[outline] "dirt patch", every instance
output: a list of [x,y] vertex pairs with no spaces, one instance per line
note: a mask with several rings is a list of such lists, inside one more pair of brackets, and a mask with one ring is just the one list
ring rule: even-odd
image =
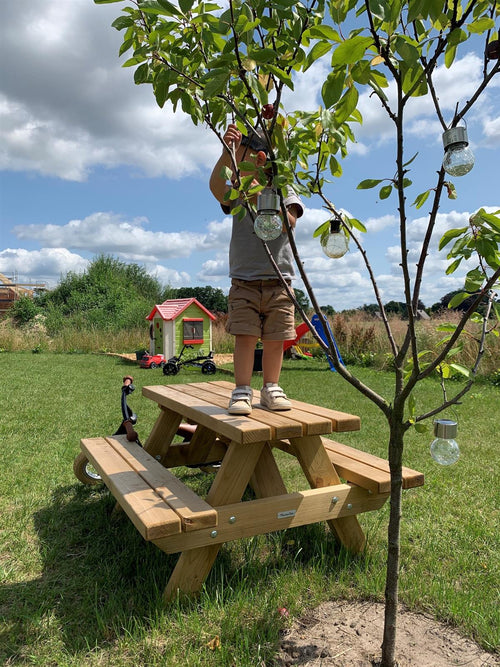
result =
[[[372,667],[380,657],[383,632],[384,607],[383,603],[336,601],[323,604],[293,624],[283,637],[278,664],[282,667],[297,665],[312,667]],[[398,619],[397,656],[399,667],[451,667],[460,665],[470,667],[491,667],[500,665],[500,656],[488,653],[472,641],[463,637],[450,627],[437,622],[429,616],[412,612],[401,608]]]

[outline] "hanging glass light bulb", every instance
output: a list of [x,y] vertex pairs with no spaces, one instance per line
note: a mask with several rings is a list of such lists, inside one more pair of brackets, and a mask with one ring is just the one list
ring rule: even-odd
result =
[[468,145],[468,138],[466,128],[461,126],[448,129],[444,132],[442,137],[445,153],[442,165],[445,171],[452,176],[461,176],[466,174],[474,167],[474,156]]
[[257,216],[254,222],[254,230],[257,236],[264,241],[270,241],[279,237],[282,231],[282,221],[280,215],[280,198],[278,194],[270,188],[266,188],[258,195],[257,204]]
[[346,254],[348,250],[348,239],[345,233],[341,228],[341,218],[333,218],[330,222],[330,229],[323,233],[321,237],[321,246],[324,253],[331,258],[339,258]]
[[456,462],[460,455],[459,447],[455,439],[457,432],[457,421],[444,419],[434,420],[434,432],[435,438],[431,444],[430,449],[432,458],[438,463],[442,465],[450,465]]

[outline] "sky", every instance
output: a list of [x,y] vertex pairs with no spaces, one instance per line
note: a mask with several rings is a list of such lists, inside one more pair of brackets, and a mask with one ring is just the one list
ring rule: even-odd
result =
[[[209,174],[220,153],[220,145],[207,127],[195,127],[187,116],[157,107],[151,86],[133,84],[133,68],[122,68],[118,52],[123,35],[110,26],[126,3],[96,5],[90,0],[1,0],[0,9],[0,272],[22,283],[44,283],[51,289],[69,272],[83,272],[95,256],[103,254],[140,265],[170,287],[211,286],[229,291],[228,252],[231,224],[208,189]],[[391,178],[396,168],[392,124],[374,98],[363,93],[359,102],[364,124],[354,127],[356,140],[342,164],[343,176],[330,184],[325,191],[336,207],[363,221],[369,232],[361,238],[377,280],[383,302],[403,300],[396,197],[378,201],[375,190],[357,190],[357,183],[368,178]],[[482,206],[491,211],[500,208],[499,175],[500,123],[500,77],[496,77],[466,121],[476,166],[468,175],[454,179],[458,198],[443,199],[428,259],[421,299],[429,307],[446,293],[462,287],[465,269],[446,277],[446,254],[437,250],[439,238],[448,229],[466,225],[470,215]],[[351,242],[350,250],[342,259],[327,259],[312,231],[328,218],[318,198],[304,199],[305,212],[296,225],[296,239],[302,262],[319,304],[342,310],[376,302],[361,255]],[[433,187],[443,154],[441,130],[428,99],[416,98],[409,107],[406,122],[408,159],[418,151],[409,175],[414,185],[406,191],[409,205],[421,191]],[[451,120],[456,104],[467,100],[481,75],[482,57],[468,43],[451,69],[439,68],[436,79],[437,91],[447,121]],[[285,108],[313,110],[319,106],[321,85],[329,70],[327,61],[313,65],[284,98]],[[428,205],[418,210],[409,206],[408,238],[410,263],[415,264],[427,222]],[[293,286],[304,289],[299,277]]]

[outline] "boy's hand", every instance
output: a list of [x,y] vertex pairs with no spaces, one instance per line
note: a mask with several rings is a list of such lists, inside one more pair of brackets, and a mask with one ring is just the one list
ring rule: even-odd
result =
[[235,152],[239,147],[241,145],[242,135],[241,133],[234,124],[230,124],[227,128],[225,133],[223,139],[227,146],[234,148]]

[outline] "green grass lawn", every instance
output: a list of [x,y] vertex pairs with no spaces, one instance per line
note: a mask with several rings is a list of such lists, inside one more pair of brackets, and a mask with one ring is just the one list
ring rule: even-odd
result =
[[[144,370],[112,356],[0,353],[2,385],[0,423],[0,664],[57,666],[220,665],[243,667],[272,666],[283,628],[304,611],[329,598],[383,599],[388,508],[359,517],[369,539],[365,553],[353,557],[337,546],[326,528],[319,524],[224,545],[199,599],[162,605],[161,594],[178,556],[168,556],[142,538],[125,515],[109,521],[114,502],[104,487],[85,487],[73,477],[72,462],[79,450],[79,438],[113,433],[121,422],[120,400],[122,375],[133,373],[137,389],[128,402],[139,417],[136,429],[144,440],[157,416],[157,407],[140,393],[143,385],[206,380],[197,369],[183,368],[178,376],[166,378],[159,370]],[[400,600],[415,610],[422,610],[450,623],[490,651],[499,647],[499,465],[500,389],[479,383],[449,416],[458,418],[461,459],[453,467],[439,467],[429,456],[430,435],[408,434],[404,464],[425,473],[425,487],[404,492]],[[362,415],[362,432],[339,434],[338,440],[385,457],[387,432],[382,414],[322,362],[286,360],[281,383],[291,397]],[[369,369],[356,369],[359,377],[390,399],[393,375]],[[417,403],[425,410],[440,401],[440,386],[431,379],[418,386]],[[212,477],[194,469],[180,469],[183,480],[201,492],[208,489]],[[281,454],[289,490],[302,484],[290,459]],[[207,644],[218,636],[221,646],[213,651]],[[280,617],[278,607],[287,607],[290,618]],[[253,386],[259,389],[260,377],[254,376]],[[231,379],[218,374],[208,379]]]

